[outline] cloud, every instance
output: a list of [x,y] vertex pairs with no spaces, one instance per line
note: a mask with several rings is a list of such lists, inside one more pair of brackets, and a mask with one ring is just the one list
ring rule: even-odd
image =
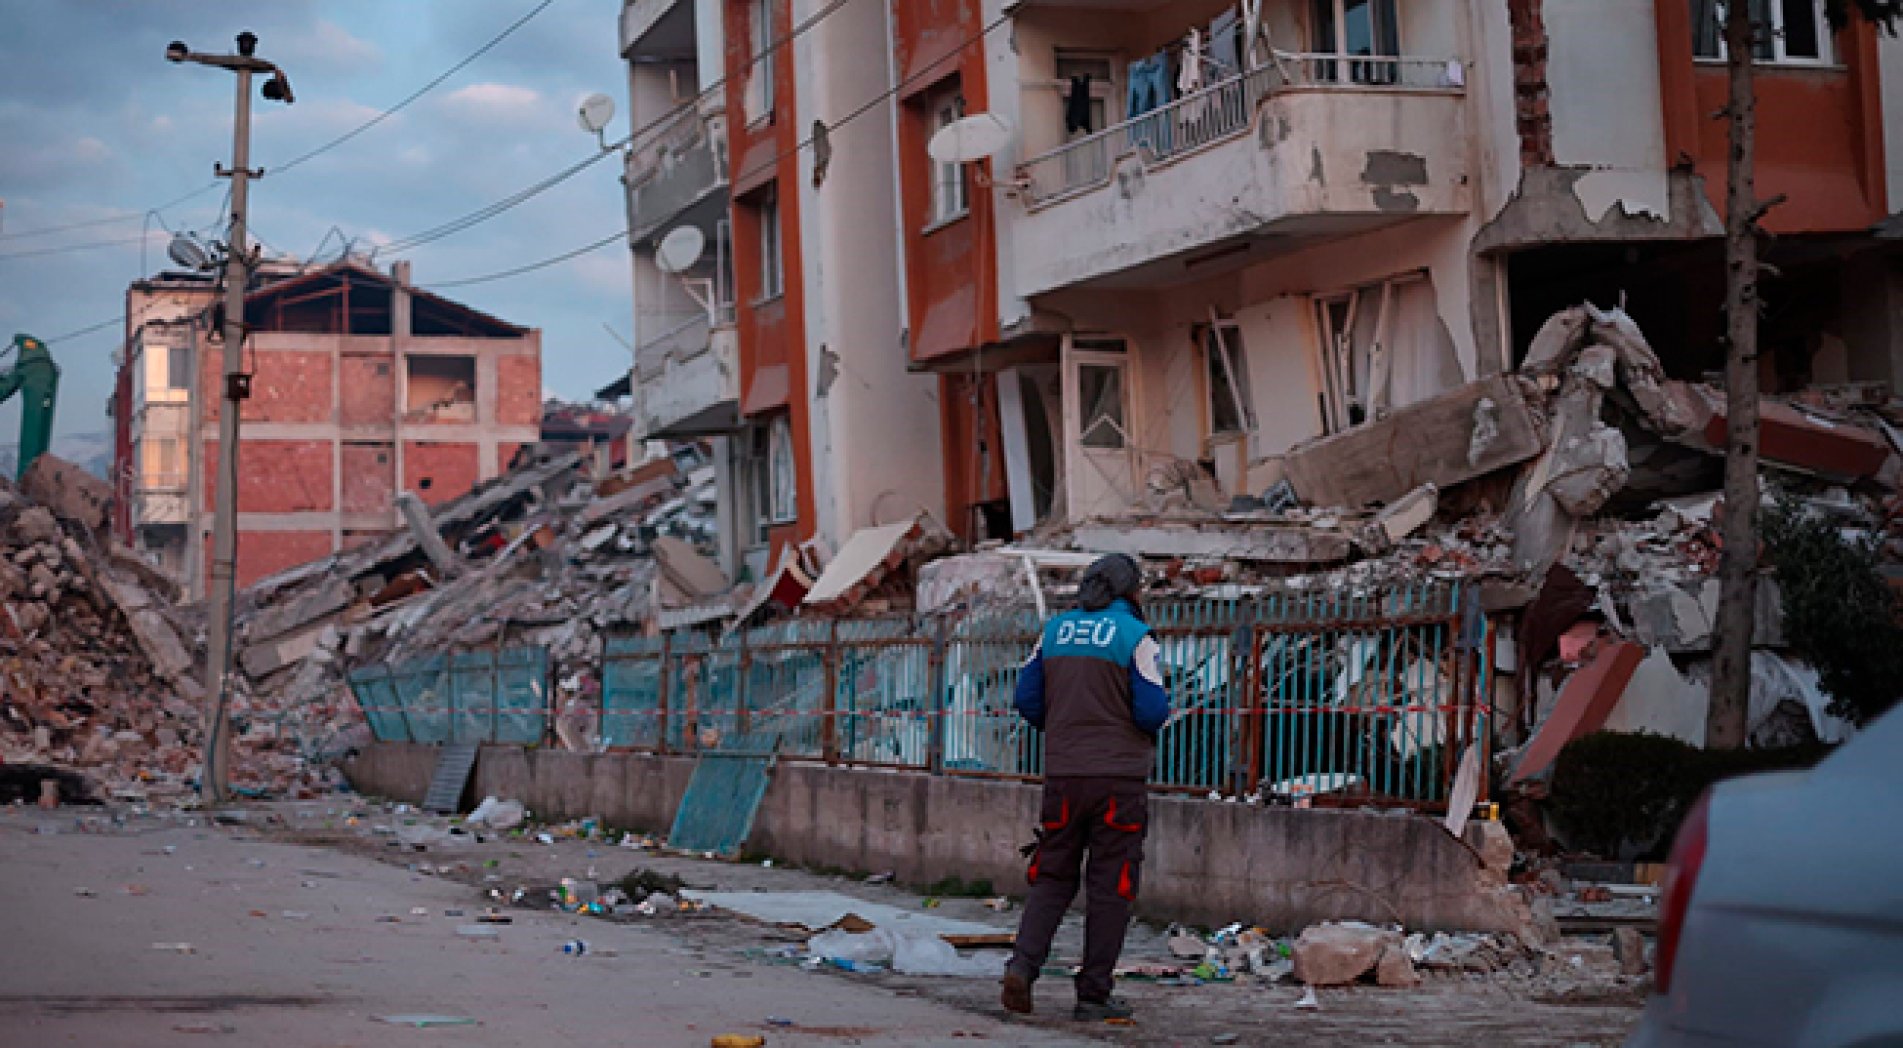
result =
[[329,70],[361,72],[374,71],[381,66],[382,52],[375,44],[354,35],[334,22],[320,19],[305,32],[291,36],[281,43],[277,51],[285,57],[276,60],[288,70],[303,68],[323,68]]
[[444,100],[445,107],[465,118],[521,126],[540,122],[548,118],[547,105],[541,93],[531,88],[519,85],[495,82],[483,82],[466,86],[451,93]]

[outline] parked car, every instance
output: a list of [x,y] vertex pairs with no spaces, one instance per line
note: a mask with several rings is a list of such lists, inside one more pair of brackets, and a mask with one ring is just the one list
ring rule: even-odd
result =
[[1627,1048],[1733,1045],[1775,1045],[1859,1048],[1903,1045],[1903,707],[1879,719],[1811,770],[1750,776],[1717,784],[1692,808],[1679,831],[1669,864],[1660,912],[1653,995]]

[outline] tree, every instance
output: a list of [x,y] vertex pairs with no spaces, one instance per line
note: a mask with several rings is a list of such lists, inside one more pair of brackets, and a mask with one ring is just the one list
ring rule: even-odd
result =
[[[1726,209],[1727,427],[1719,607],[1713,676],[1710,690],[1708,740],[1712,748],[1738,748],[1745,742],[1750,684],[1750,651],[1754,625],[1756,569],[1760,550],[1758,520],[1759,385],[1758,381],[1759,255],[1766,234],[1759,222],[1783,197],[1758,202],[1755,193],[1755,128],[1754,44],[1772,31],[1768,19],[1771,0],[1733,0],[1723,5],[1729,83],[1728,102],[1722,113],[1729,125]],[[1832,29],[1843,29],[1853,17],[1862,17],[1894,35],[1896,18],[1903,15],[1903,0],[1825,0]]]

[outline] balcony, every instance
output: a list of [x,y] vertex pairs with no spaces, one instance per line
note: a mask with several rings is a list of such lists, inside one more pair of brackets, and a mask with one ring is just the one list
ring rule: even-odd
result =
[[649,314],[643,318],[644,330],[653,326],[660,332],[637,346],[633,395],[637,428],[644,439],[712,434],[731,430],[737,425],[739,393],[738,339],[729,314],[723,317],[718,311],[697,310],[679,314]]
[[190,522],[189,478],[186,474],[149,473],[134,479],[133,504],[135,526],[183,524]]
[[[700,217],[717,217],[725,208],[724,191],[729,181],[725,116],[716,106],[707,112],[691,103],[684,106],[629,153],[623,178],[628,188],[633,240],[642,241],[660,232],[692,210]],[[699,216],[705,210],[710,216]]]
[[1427,216],[1463,214],[1471,208],[1464,77],[1460,63],[1434,59],[1277,53],[1269,64],[1022,162],[1018,168],[1023,208],[1013,225],[1020,293],[1028,297],[1067,287],[1129,287],[1175,283],[1220,271],[1203,267],[1217,257],[1228,267],[1300,245],[1303,239],[1359,232]]
[[622,57],[631,60],[657,61],[693,57],[695,45],[694,0],[626,0],[619,18],[619,39]]

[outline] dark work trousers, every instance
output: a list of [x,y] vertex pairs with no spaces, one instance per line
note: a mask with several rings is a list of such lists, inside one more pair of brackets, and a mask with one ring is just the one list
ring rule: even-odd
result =
[[1113,971],[1119,958],[1139,883],[1144,839],[1147,827],[1147,785],[1142,779],[1066,777],[1046,779],[1041,806],[1041,838],[1026,874],[1030,888],[1008,969],[1034,982],[1046,961],[1055,933],[1078,890],[1081,874],[1086,896],[1086,926],[1082,967],[1075,984],[1079,1000],[1100,1001],[1110,997]]

